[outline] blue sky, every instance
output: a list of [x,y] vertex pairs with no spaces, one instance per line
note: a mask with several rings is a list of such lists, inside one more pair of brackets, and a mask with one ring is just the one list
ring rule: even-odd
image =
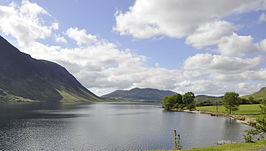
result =
[[[127,11],[129,6],[134,5],[134,0],[112,0],[108,1],[104,0],[91,0],[87,1],[83,0],[72,0],[67,2],[67,3],[62,0],[55,0],[57,1],[49,0],[32,0],[31,2],[37,3],[45,9],[52,15],[54,19],[60,21],[60,30],[62,31],[66,30],[70,27],[77,27],[83,29],[85,29],[92,34],[96,35],[109,41],[118,44],[119,48],[123,49],[130,48],[137,52],[136,53],[147,56],[149,60],[146,65],[153,66],[158,63],[163,67],[173,69],[179,68],[183,60],[194,53],[193,47],[184,44],[184,39],[179,40],[171,38],[165,37],[158,39],[141,39],[141,40],[133,38],[130,36],[120,36],[119,33],[113,31],[112,29],[115,24],[115,19],[114,15],[117,10],[122,11]],[[15,1],[11,0],[6,0],[3,4],[8,4]],[[20,3],[20,1],[16,1],[14,2]]]
[[0,33],[12,43],[22,50],[36,58],[50,60],[58,63],[65,67],[84,85],[90,90],[99,95],[107,93],[117,89],[129,89],[135,87],[148,87],[162,89],[169,89],[181,93],[192,91],[198,94],[220,95],[227,91],[236,91],[243,95],[256,91],[266,85],[265,68],[266,36],[266,0],[236,0],[232,4],[231,0],[217,1],[202,0],[198,1],[192,0],[153,0],[149,1],[141,0],[88,0],[72,0],[68,1],[58,0],[1,0],[0,5]]

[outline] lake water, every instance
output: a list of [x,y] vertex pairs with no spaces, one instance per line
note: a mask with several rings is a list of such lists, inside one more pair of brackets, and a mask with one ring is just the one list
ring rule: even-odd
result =
[[94,151],[128,151],[158,149],[173,149],[173,130],[176,129],[181,136],[181,140],[183,148],[190,148],[214,145],[220,140],[228,140],[241,141],[244,130],[250,127],[234,122],[236,121],[221,117],[213,117],[209,115],[178,112],[164,112],[158,104],[145,103],[98,103],[94,104],[73,106],[64,106],[57,104],[5,105],[0,105],[0,150],[10,150],[31,151],[44,150],[50,151],[54,150],[63,151],[85,151],[89,150]]

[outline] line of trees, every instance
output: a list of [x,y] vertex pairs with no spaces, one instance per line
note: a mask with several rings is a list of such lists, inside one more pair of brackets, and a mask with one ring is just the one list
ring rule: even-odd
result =
[[195,97],[194,93],[190,92],[188,92],[183,95],[177,93],[177,94],[170,96],[168,96],[164,97],[161,103],[162,107],[166,110],[176,109],[178,110],[182,110],[186,108],[186,109],[190,110],[194,110],[195,108],[195,100],[194,102]]
[[[177,94],[170,96],[165,96],[161,102],[162,107],[166,110],[171,110],[173,109],[181,111],[185,109],[191,110],[195,110],[196,107],[195,96],[193,92],[188,92],[183,95],[177,93]],[[262,101],[263,100],[259,100],[258,102],[252,97],[250,97],[247,99],[240,98],[238,93],[234,92],[226,92],[223,97],[221,102],[216,102],[215,106],[216,105],[220,105],[223,104],[223,105],[230,115],[231,114],[239,109],[239,105],[242,104],[257,103]],[[210,105],[215,105],[213,104],[212,104]]]

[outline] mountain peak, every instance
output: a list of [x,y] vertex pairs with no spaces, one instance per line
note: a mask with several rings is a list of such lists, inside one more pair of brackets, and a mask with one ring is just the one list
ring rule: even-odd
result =
[[165,90],[161,90],[149,88],[134,88],[130,90],[118,90],[111,93],[107,94],[102,97],[107,98],[119,98],[133,100],[137,100],[154,101],[160,101],[162,100],[164,96],[170,96],[176,94],[175,92]]

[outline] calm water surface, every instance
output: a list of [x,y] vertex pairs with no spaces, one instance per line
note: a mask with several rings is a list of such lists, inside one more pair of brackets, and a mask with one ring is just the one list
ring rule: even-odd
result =
[[250,127],[234,122],[236,121],[221,117],[213,117],[208,115],[177,112],[163,112],[159,105],[155,104],[131,103],[97,103],[95,104],[72,106],[62,106],[58,104],[41,104],[0,106],[0,150],[10,150],[31,151],[44,150],[50,151],[54,150],[63,151],[85,151],[89,150],[94,151],[121,151],[155,149],[169,149],[173,148],[173,138],[172,133],[175,128],[180,135],[183,148],[190,148],[214,145],[220,140],[228,140],[241,141],[244,130]]

